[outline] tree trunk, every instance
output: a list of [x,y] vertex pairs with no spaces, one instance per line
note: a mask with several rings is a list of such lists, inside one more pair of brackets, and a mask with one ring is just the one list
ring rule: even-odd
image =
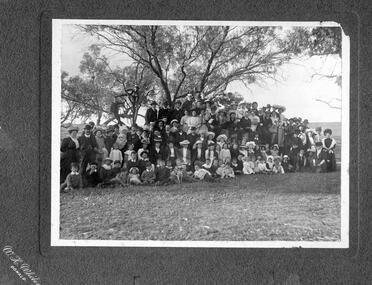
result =
[[138,114],[139,109],[138,107],[134,107],[133,113],[132,116],[132,125],[136,124],[136,122]]
[[96,123],[97,126],[99,126],[101,121],[102,116],[102,112],[98,112],[98,117]]

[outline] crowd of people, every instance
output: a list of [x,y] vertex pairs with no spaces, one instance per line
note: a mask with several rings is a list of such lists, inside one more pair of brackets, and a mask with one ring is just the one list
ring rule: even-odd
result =
[[335,146],[336,142],[332,135],[332,130],[319,127],[315,129],[310,128],[308,120],[300,118],[285,118],[286,107],[278,105],[267,105],[259,108],[257,102],[250,103],[244,102],[238,104],[234,102],[228,106],[222,106],[212,101],[205,100],[198,94],[189,93],[184,101],[176,101],[172,109],[166,101],[159,106],[154,100],[145,113],[145,124],[141,126],[135,124],[129,127],[121,123],[104,127],[95,126],[92,121],[85,126],[79,137],[79,128],[72,126],[68,129],[69,135],[61,141],[61,162],[60,167],[61,191],[68,191],[75,188],[90,187],[101,187],[135,185],[163,185],[204,180],[213,182],[220,179],[233,178],[238,175],[267,174],[279,174],[308,171],[319,172],[328,172],[336,170]]

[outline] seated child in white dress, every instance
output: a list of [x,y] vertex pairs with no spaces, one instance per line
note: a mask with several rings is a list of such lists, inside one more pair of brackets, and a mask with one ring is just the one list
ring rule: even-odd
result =
[[252,157],[250,156],[246,157],[245,156],[243,163],[243,174],[250,175],[248,174],[252,174],[256,173],[254,171],[255,165],[253,161],[252,162]]

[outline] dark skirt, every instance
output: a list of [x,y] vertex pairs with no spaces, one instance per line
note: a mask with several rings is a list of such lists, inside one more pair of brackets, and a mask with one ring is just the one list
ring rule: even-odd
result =
[[70,149],[66,151],[61,153],[60,168],[60,181],[62,184],[65,180],[67,176],[71,171],[71,163],[76,162],[74,163],[78,163],[79,161],[79,150],[75,149],[75,150]]

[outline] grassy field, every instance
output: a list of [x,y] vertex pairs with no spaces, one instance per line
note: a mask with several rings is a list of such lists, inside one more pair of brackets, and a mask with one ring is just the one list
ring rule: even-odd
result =
[[261,175],[240,177],[236,179],[224,180],[214,183],[205,183],[201,182],[190,184],[174,185],[163,187],[142,186],[110,189],[84,189],[76,193],[61,194],[61,239],[160,240],[279,240],[332,241],[340,239],[340,172],[322,174],[308,173],[298,173],[270,176]]

